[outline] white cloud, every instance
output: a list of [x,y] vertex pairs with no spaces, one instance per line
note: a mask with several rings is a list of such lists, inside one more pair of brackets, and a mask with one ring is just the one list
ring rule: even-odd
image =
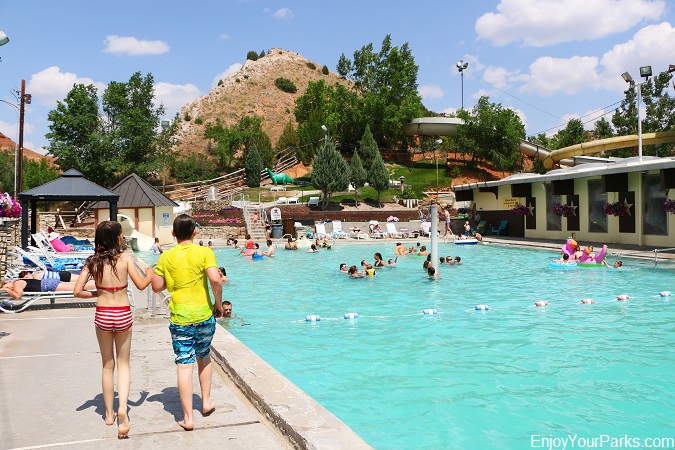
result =
[[455,115],[459,109],[457,108],[449,107],[442,110],[441,111],[442,114]]
[[18,140],[18,116],[17,118],[17,122],[13,123],[8,123],[0,120],[0,132],[15,142]]
[[[471,98],[478,100],[479,99],[484,96],[489,96],[491,97],[494,93],[495,92],[490,90],[484,89],[480,89],[471,94]],[[468,109],[467,105],[464,106]]]
[[229,34],[223,33],[220,35],[220,39],[226,40],[230,38]]
[[69,72],[62,72],[58,66],[52,66],[36,74],[32,75],[27,87],[27,91],[31,93],[34,101],[51,108],[55,106],[57,100],[64,100],[75,84],[93,85],[98,89],[99,95],[106,89],[106,83],[96,82],[90,78],[84,77],[78,77],[77,74]]
[[675,63],[675,27],[666,22],[660,24],[647,26],[636,32],[632,39],[625,43],[616,45],[609,51],[602,56],[601,61],[604,70],[603,75],[605,79],[607,88],[621,90],[626,90],[626,83],[621,79],[620,74],[626,71],[632,74],[635,79],[639,79],[639,66],[651,65],[655,74],[666,70],[669,64]]
[[166,117],[173,118],[176,114],[180,112],[181,107],[193,101],[201,95],[199,88],[192,84],[179,85],[163,82],[155,83],[155,107],[162,103],[166,110]]
[[489,12],[477,19],[475,29],[479,37],[489,41],[498,46],[502,46],[514,42],[521,42],[525,45],[537,47],[566,42],[598,39],[609,35],[626,31],[646,20],[657,20],[662,17],[666,9],[666,0],[568,0],[561,2],[534,0],[501,0],[497,8],[498,12]]
[[524,111],[520,109],[512,107],[507,107],[507,108],[512,110],[520,119],[525,128],[526,130],[527,128],[527,117]]
[[531,91],[544,96],[552,95],[561,92],[568,94],[573,94],[585,87],[596,88],[601,84],[597,71],[598,63],[598,58],[585,56],[575,56],[567,59],[548,57],[540,57],[529,66],[530,74],[527,78],[527,82],[519,90],[524,91]]
[[280,20],[289,20],[293,18],[294,18],[294,14],[292,10],[289,8],[283,7],[273,12],[273,17]]
[[489,66],[484,70],[482,77],[483,80],[497,88],[502,89],[508,89],[510,85],[509,81],[513,74],[514,73],[503,67]]
[[134,37],[123,37],[115,35],[108,35],[104,41],[106,46],[102,52],[123,55],[135,56],[150,55],[158,55],[166,53],[170,50],[168,43],[158,40],[154,41],[140,40]]
[[211,84],[212,88],[213,87],[217,86],[218,82],[225,79],[232,74],[238,72],[243,66],[242,64],[238,63],[234,63],[227,68],[226,71],[220,73],[215,76]]
[[418,90],[420,95],[424,99],[443,98],[444,92],[440,87],[434,84],[429,85],[424,85],[420,86]]

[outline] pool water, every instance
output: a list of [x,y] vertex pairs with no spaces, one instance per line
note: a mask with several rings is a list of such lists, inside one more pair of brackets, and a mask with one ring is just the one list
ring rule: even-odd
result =
[[[232,248],[217,249],[216,256],[231,280],[223,292],[247,327],[233,320],[230,332],[344,422],[376,449],[498,449],[531,448],[535,436],[563,438],[570,434],[591,439],[603,435],[611,437],[674,437],[672,420],[675,415],[675,391],[672,374],[675,367],[675,311],[673,297],[659,297],[659,291],[675,291],[675,269],[672,264],[637,262],[624,259],[624,268],[556,270],[547,263],[558,256],[555,252],[488,245],[464,246],[439,243],[439,254],[463,257],[461,266],[440,266],[440,280],[426,279],[421,256],[400,257],[396,268],[378,269],[376,278],[352,279],[337,270],[341,262],[358,265],[362,258],[372,262],[374,251],[393,258],[394,243],[388,241],[371,245],[339,245],[315,254],[278,250],[275,258],[256,261],[242,257]],[[306,315],[320,315],[320,322],[306,322]],[[359,319],[343,319],[348,312],[358,312]],[[475,311],[478,304],[488,304],[489,311]],[[593,298],[596,304],[580,304],[582,298]],[[619,294],[630,294],[630,300],[616,301]],[[532,306],[543,299],[550,303],[545,307]],[[421,311],[434,308],[438,314],[426,315]]]

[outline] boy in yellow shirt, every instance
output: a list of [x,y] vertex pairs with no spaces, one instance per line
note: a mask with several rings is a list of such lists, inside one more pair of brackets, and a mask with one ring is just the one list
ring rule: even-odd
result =
[[[193,430],[192,387],[193,362],[197,361],[202,400],[202,412],[205,417],[215,411],[215,405],[211,402],[210,395],[212,375],[210,348],[216,325],[215,319],[223,316],[222,295],[222,283],[214,252],[211,248],[193,244],[196,224],[190,215],[180,214],[173,222],[173,234],[179,242],[175,247],[162,253],[157,264],[152,283],[154,293],[167,289],[172,296],[169,306],[171,311],[169,328],[177,367],[177,381],[184,419],[177,423],[187,431]],[[215,299],[215,306],[210,301],[207,282],[210,283]]]

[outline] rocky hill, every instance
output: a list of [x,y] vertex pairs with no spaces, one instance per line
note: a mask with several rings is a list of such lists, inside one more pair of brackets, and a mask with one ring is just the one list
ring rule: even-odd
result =
[[[5,151],[9,151],[12,155],[16,148],[16,143],[11,139],[2,133],[0,133],[0,150]],[[40,154],[29,149],[24,146],[23,154],[26,159],[30,160],[34,160],[38,161],[43,158],[48,158],[51,162],[55,161],[53,157]]]
[[[230,125],[237,123],[241,117],[257,115],[263,118],[262,128],[269,136],[274,146],[289,120],[296,125],[293,113],[296,99],[304,93],[310,81],[325,80],[327,85],[342,84],[347,86],[350,82],[340,77],[337,73],[330,71],[328,75],[321,73],[324,64],[310,61],[296,53],[278,48],[272,48],[265,56],[255,61],[247,60],[240,70],[230,75],[206,95],[183,107],[180,114],[181,126],[178,135],[180,142],[178,148],[181,153],[190,152],[207,153],[208,143],[203,136],[206,124],[220,118],[223,124]],[[282,77],[288,79],[298,88],[296,93],[286,93],[275,85],[275,80]],[[187,115],[191,120],[185,121]]]

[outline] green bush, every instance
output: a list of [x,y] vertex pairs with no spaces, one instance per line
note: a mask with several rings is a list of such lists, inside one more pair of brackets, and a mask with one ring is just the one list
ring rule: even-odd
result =
[[281,77],[275,80],[275,85],[284,92],[293,93],[297,92],[297,88],[293,82],[285,78]]
[[262,50],[259,55],[259,58],[263,58],[265,56],[265,52],[266,51]]
[[244,79],[248,79],[250,77],[248,75],[244,75]]
[[191,115],[190,117],[189,113],[185,112],[183,118],[185,122],[190,122],[191,120]]
[[222,86],[224,82],[222,81],[224,80],[219,80],[218,82],[218,86]]
[[402,199],[412,199],[419,198],[417,194],[413,189],[409,188],[405,188],[399,197]]
[[199,117],[195,119],[195,124],[199,125],[203,124],[204,120],[202,117]]
[[236,78],[235,81],[236,83],[240,83],[242,81],[238,78]]
[[325,64],[322,68],[322,72],[324,75],[328,75],[329,74],[329,70],[327,66]]
[[257,61],[259,57],[257,52],[255,51],[248,51],[246,59],[248,60]]
[[455,166],[452,170],[452,176],[456,178],[458,178],[461,174],[461,169],[457,166]]
[[311,62],[307,62],[306,64],[308,68],[309,67],[312,70],[316,70],[316,66],[315,64]]

